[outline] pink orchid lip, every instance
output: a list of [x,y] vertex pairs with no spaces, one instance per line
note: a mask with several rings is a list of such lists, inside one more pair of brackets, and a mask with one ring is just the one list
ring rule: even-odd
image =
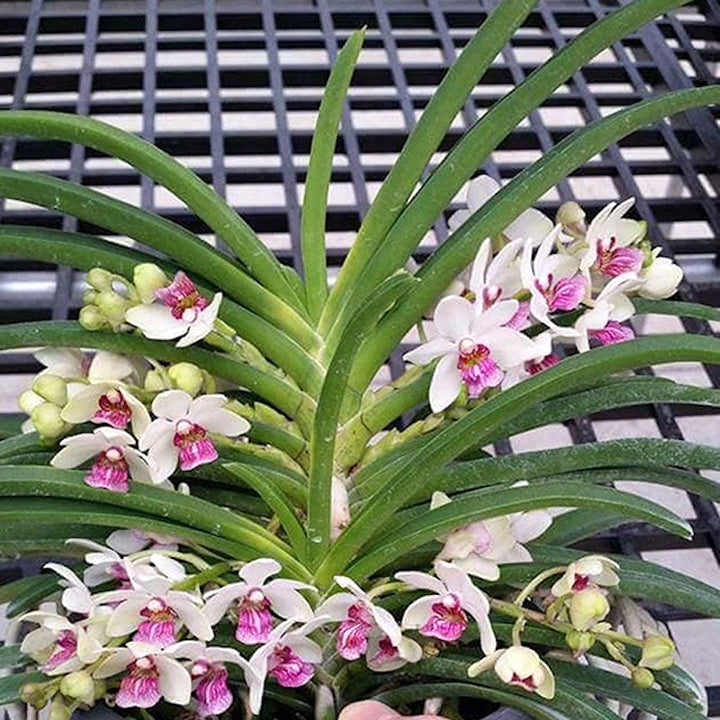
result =
[[628,247],[616,247],[617,243],[617,239],[613,236],[607,244],[601,240],[597,240],[597,259],[592,267],[598,272],[603,275],[610,277],[615,277],[627,272],[638,272],[642,266],[644,255],[642,251],[636,248]]
[[91,487],[102,488],[115,492],[126,493],[129,489],[129,468],[121,447],[112,446],[98,455],[89,473],[84,478],[85,483]]
[[207,431],[201,426],[186,419],[183,419],[177,422],[173,442],[174,446],[179,449],[180,468],[184,471],[191,470],[203,464],[214,462],[218,457],[217,451],[211,439],[207,437]]
[[386,663],[391,661],[398,657],[399,653],[398,649],[393,645],[391,640],[386,634],[378,641],[378,650],[372,657],[368,657],[368,664],[380,667]]
[[[197,316],[197,312],[204,309],[208,306],[207,300],[199,294],[195,285],[184,272],[178,270],[170,286],[155,291],[155,297],[164,305],[170,308],[174,319],[182,319],[192,323]],[[186,318],[185,313],[190,310],[195,311],[191,319]]]
[[124,708],[133,707],[148,708],[154,706],[161,698],[161,693],[159,687],[159,674],[154,662],[150,657],[143,657],[136,660],[128,666],[129,673],[121,680],[120,687],[115,699],[116,705]]
[[514,672],[509,683],[523,688],[531,692],[535,692],[538,687],[534,681],[532,675],[523,678]]
[[56,668],[68,660],[75,656],[77,648],[77,638],[75,634],[72,630],[67,629],[60,632],[55,642],[54,648],[50,656],[41,667],[44,672],[48,672]]
[[419,629],[420,634],[431,637],[435,637],[447,642],[455,642],[461,637],[468,625],[467,617],[461,606],[459,598],[451,592],[440,597],[438,601],[431,606],[432,613],[428,619]]
[[347,660],[356,660],[366,653],[368,645],[368,636],[373,628],[374,622],[371,614],[362,603],[357,603],[348,608],[346,619],[342,621],[337,631],[336,647],[340,656]]
[[220,663],[211,663],[201,658],[191,666],[191,677],[200,679],[194,691],[197,701],[197,711],[201,718],[210,715],[218,715],[226,710],[232,705],[233,697],[227,684],[228,676],[228,670]]
[[590,580],[589,576],[574,574],[574,580],[572,585],[572,589],[574,592],[578,592],[587,588],[590,584]]
[[279,646],[275,648],[268,662],[268,672],[282,687],[300,687],[304,685],[313,677],[315,669],[313,665],[305,661],[289,647],[285,646]]
[[144,608],[140,611],[140,615],[146,619],[139,624],[133,639],[136,641],[145,642],[162,647],[166,647],[176,642],[176,627],[177,613],[160,598],[152,598]]
[[462,381],[466,386],[470,397],[477,397],[486,389],[500,385],[504,377],[504,373],[491,358],[489,349],[484,345],[475,342],[470,338],[465,338],[459,344],[459,352],[457,364],[457,368],[460,372]]
[[238,605],[238,618],[235,636],[238,641],[245,644],[254,644],[263,643],[267,641],[273,628],[274,622],[270,610],[271,604],[259,588],[251,588]]
[[552,353],[538,360],[529,361],[525,363],[525,369],[530,375],[534,375],[560,362],[561,358],[560,358]]
[[116,389],[110,389],[107,393],[101,396],[98,401],[98,408],[91,419],[94,423],[107,423],[113,427],[119,429],[125,429],[129,423],[132,416],[132,410],[121,392]]
[[623,325],[616,321],[612,320],[606,324],[604,328],[592,330],[588,333],[590,337],[594,338],[599,341],[602,345],[609,345],[630,340],[636,336],[630,327]]

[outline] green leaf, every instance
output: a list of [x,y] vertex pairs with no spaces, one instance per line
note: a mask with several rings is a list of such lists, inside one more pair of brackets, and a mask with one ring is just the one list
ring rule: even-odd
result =
[[635,708],[644,710],[657,716],[658,720],[703,720],[706,716],[680,701],[665,693],[652,689],[643,689],[635,687],[629,678],[591,667],[584,667],[568,662],[547,658],[546,661],[558,679],[562,679],[580,692],[586,692],[619,700]]
[[113,493],[87,486],[82,480],[84,473],[80,471],[60,470],[48,467],[31,467],[27,466],[11,467],[0,467],[0,495],[5,497],[40,496],[93,501],[161,518],[255,548],[259,552],[278,560],[289,574],[307,576],[306,571],[293,557],[288,546],[263,527],[235,513],[199,499],[163,489],[135,483],[130,493]]
[[632,300],[635,307],[636,314],[649,314],[672,315],[682,317],[688,317],[711,321],[720,322],[720,308],[697,303],[665,300],[651,300],[639,297]]
[[367,341],[353,370],[350,386],[360,393],[364,392],[379,367],[409,329],[419,321],[425,311],[450,283],[473,259],[483,239],[497,235],[515,219],[520,211],[533,203],[547,191],[596,154],[634,131],[663,117],[720,101],[720,85],[672,92],[634,104],[594,122],[567,137],[516,177],[491,198],[440,246],[415,275],[422,280],[416,292],[404,301],[379,324],[374,336]]
[[488,488],[456,495],[451,503],[432,510],[428,510],[404,524],[389,532],[386,528],[379,528],[378,536],[382,538],[377,544],[370,547],[359,561],[346,571],[357,580],[367,577],[410,550],[441,536],[459,527],[486,519],[534,509],[554,507],[582,507],[613,511],[631,518],[644,520],[685,538],[691,537],[692,531],[687,522],[661,506],[637,496],[611,488],[570,482],[544,483],[536,486],[503,488]]
[[166,341],[148,340],[140,336],[98,331],[86,331],[76,322],[43,321],[0,326],[0,350],[44,346],[71,347],[92,347],[124,354],[134,354],[172,363],[185,361],[193,363],[206,370],[213,375],[237,384],[248,389],[289,416],[301,419],[310,415],[315,402],[291,384],[223,354],[194,347],[179,348]]
[[[491,13],[447,72],[406,141],[400,154],[384,181],[364,220],[336,281],[320,322],[320,331],[324,334],[336,320],[339,310],[347,300],[349,291],[355,286],[364,282],[367,263],[381,243],[421,178],[422,173],[433,154],[438,148],[465,101],[498,54],[527,16],[538,0],[506,0]],[[362,303],[347,307],[352,312]],[[374,285],[367,288],[368,292],[374,290]]]
[[190,170],[158,148],[140,138],[100,121],[84,116],[45,111],[12,110],[0,113],[0,134],[9,137],[32,137],[50,139],[83,145],[124,161],[166,188],[183,201],[235,252],[251,274],[276,295],[290,301],[298,311],[303,305],[288,283],[278,261],[247,224],[209,186]]
[[238,463],[230,463],[223,466],[226,471],[237,476],[258,493],[276,515],[286,532],[291,545],[298,559],[304,557],[306,546],[306,535],[295,513],[295,509],[287,500],[272,484],[267,482],[264,474],[249,466]]
[[334,154],[339,126],[348,89],[364,39],[365,29],[360,29],[352,34],[338,55],[325,88],[314,130],[304,194],[301,223],[301,246],[304,272],[307,291],[307,307],[312,320],[318,320],[327,296],[327,281],[325,251],[325,229],[328,192],[332,171]]
[[[711,617],[720,617],[720,591],[698,580],[647,561],[608,553],[604,554],[620,564],[620,585],[613,589],[621,594],[680,607]],[[503,565],[501,577],[502,581],[513,584],[527,582],[544,569],[561,564],[567,564],[588,554],[580,551],[537,543],[532,543],[528,545],[534,560],[533,564]]]
[[[34,432],[18,434],[7,438],[0,441],[0,459],[5,459],[16,455],[20,455],[39,450],[44,449],[52,443],[41,441],[38,434]],[[52,446],[56,445],[53,441]]]
[[484,445],[496,428],[520,416],[539,403],[577,385],[625,370],[656,364],[683,360],[716,363],[720,362],[720,340],[699,336],[662,336],[658,335],[595,349],[590,352],[568,358],[554,366],[496,395],[429,439],[410,457],[403,457],[395,463],[394,471],[386,483],[382,493],[377,493],[364,505],[363,509],[333,545],[327,559],[316,575],[316,580],[322,584],[329,583],[333,575],[341,573],[370,537],[381,531],[397,510],[426,487],[438,469],[473,446]]
[[6,706],[16,702],[20,699],[20,694],[22,687],[26,684],[43,682],[49,680],[46,676],[39,672],[14,674],[0,678],[0,707]]
[[12,618],[34,607],[51,595],[60,587],[58,576],[49,574],[22,578],[4,585],[0,587],[0,603],[9,603],[5,613],[7,617]]
[[22,667],[32,662],[31,658],[20,651],[20,645],[4,645],[0,647],[0,667],[5,668],[9,668]]
[[331,484],[334,467],[334,454],[338,420],[347,389],[348,372],[358,348],[382,314],[414,284],[414,279],[406,274],[400,274],[391,278],[378,289],[371,300],[357,312],[347,327],[341,344],[330,361],[318,401],[310,444],[310,471],[307,526],[308,532],[307,556],[311,564],[316,566],[326,556],[331,534],[331,511],[332,499]]
[[600,511],[596,509],[575,509],[555,517],[552,524],[538,540],[542,543],[561,546],[570,545],[592,536],[599,532],[622,525],[628,522],[628,518],[612,511]]
[[71,538],[81,537],[102,542],[107,535],[107,531],[95,528],[89,528],[85,525],[77,523],[60,523],[52,525],[48,524],[40,526],[33,523],[7,521],[0,528],[0,554],[5,556],[37,554],[43,554],[55,557],[61,555],[75,554],[78,552],[66,546],[66,539]]
[[[307,349],[316,343],[316,335],[306,321],[280,298],[245,273],[224,255],[194,234],[171,221],[86,187],[54,177],[33,173],[0,168],[0,196],[28,202],[68,214],[94,225],[131,238],[166,255],[175,266],[183,267],[196,279],[200,276],[207,279],[227,295],[283,330]],[[31,228],[9,228],[4,225],[0,245],[1,254],[48,260],[56,250],[52,247],[64,233],[42,234]],[[94,267],[94,256],[79,248],[75,255],[80,261],[79,270]],[[119,249],[118,245],[103,240],[103,245]],[[23,243],[24,231],[30,237]],[[146,262],[154,262],[154,258],[148,256]],[[68,233],[67,241],[76,236]]]

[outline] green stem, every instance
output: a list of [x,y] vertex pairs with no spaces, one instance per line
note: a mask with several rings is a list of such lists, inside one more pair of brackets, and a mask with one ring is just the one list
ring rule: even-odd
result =
[[0,113],[0,135],[11,137],[35,137],[80,144],[124,161],[165,187],[182,200],[234,251],[252,275],[277,296],[286,298],[298,311],[302,311],[302,303],[286,279],[279,262],[263,244],[251,228],[204,182],[191,171],[155,146],[133,135],[102,122],[87,117],[46,111],[27,111],[13,110]]
[[568,566],[555,566],[557,567],[550,568],[542,572],[533,579],[518,595],[514,601],[514,605],[521,607],[531,594],[547,579],[555,575],[561,574],[565,572]]
[[358,356],[349,384],[358,394],[362,394],[379,368],[405,334],[464,267],[472,261],[483,238],[499,233],[518,215],[519,209],[530,206],[544,193],[596,154],[634,131],[663,117],[696,107],[720,102],[720,87],[711,86],[672,92],[640,102],[608,116],[572,133],[538,161],[519,174],[470,217],[431,257],[415,275],[422,280],[412,295],[403,301],[379,323],[375,333],[365,344]]

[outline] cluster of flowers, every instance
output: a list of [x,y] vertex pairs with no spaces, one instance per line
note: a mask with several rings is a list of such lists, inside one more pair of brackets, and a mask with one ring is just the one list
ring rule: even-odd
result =
[[[535,208],[524,212],[494,240],[485,239],[472,265],[452,284],[433,312],[436,337],[403,356],[411,363],[423,365],[439,358],[430,387],[430,405],[434,413],[450,407],[464,389],[468,398],[477,398],[490,388],[507,387],[560,361],[553,351],[553,342],[573,342],[580,353],[589,350],[592,342],[606,345],[633,338],[633,330],[625,323],[635,312],[630,297],[635,294],[654,300],[672,296],[682,278],[682,270],[668,258],[658,257],[660,250],[652,248],[646,238],[646,223],[624,218],[634,202],[632,198],[618,204],[610,203],[585,227],[585,214],[575,202],[562,205],[555,224]],[[461,210],[450,219],[451,228],[456,229],[500,188],[494,181],[484,175],[471,182],[468,193],[468,210]],[[524,332],[533,328],[533,338]],[[500,250],[492,258],[493,246]]]
[[[471,678],[492,668],[502,681],[550,699],[554,694],[554,674],[533,649],[522,645],[518,632],[511,647],[500,650],[488,616],[494,601],[474,585],[468,573],[456,565],[436,558],[433,574],[411,571],[396,573],[397,582],[378,586],[366,592],[349,577],[335,576],[335,585],[342,590],[322,599],[311,584],[275,577],[283,568],[273,559],[262,558],[240,565],[238,582],[227,581],[194,555],[180,551],[172,538],[152,538],[135,531],[117,531],[109,537],[106,546],[84,540],[71,541],[88,549],[83,580],[62,564],[45,565],[60,576],[65,587],[58,606],[46,606],[23,616],[20,620],[39,626],[26,635],[20,649],[34,659],[48,680],[23,687],[23,700],[41,708],[51,701],[54,718],[68,718],[76,708],[91,706],[100,699],[123,708],[150,708],[164,698],[168,703],[190,708],[197,718],[226,712],[235,701],[229,684],[241,685],[241,696],[252,714],[259,713],[268,677],[287,689],[306,685],[335,654],[350,662],[362,658],[373,672],[390,671],[438,653],[449,644],[461,642],[472,619],[478,630],[483,659],[468,668]],[[610,627],[603,621],[609,610],[606,588],[618,584],[615,563],[597,555],[549,572],[563,575],[552,587],[545,617],[567,631],[568,645],[580,656]],[[653,635],[643,643],[643,655],[632,676],[638,684],[654,681],[650,670],[671,666],[675,650],[669,639]],[[382,594],[421,591],[422,595],[405,607],[400,623],[380,602]],[[547,571],[520,594],[516,611],[524,613],[523,602],[548,575]],[[197,575],[187,575],[186,566],[194,566]],[[337,625],[331,638],[329,625]]]

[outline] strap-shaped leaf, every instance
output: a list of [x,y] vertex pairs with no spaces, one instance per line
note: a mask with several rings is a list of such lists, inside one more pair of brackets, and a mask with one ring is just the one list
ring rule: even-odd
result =
[[145,140],[100,121],[84,116],[46,111],[13,110],[0,113],[0,135],[45,138],[83,145],[124,161],[166,188],[183,201],[235,252],[251,274],[275,294],[288,300],[299,310],[303,305],[288,283],[278,261],[252,230],[223,199],[195,174],[166,153]]
[[[382,493],[376,493],[366,504],[362,512],[348,527],[333,546],[317,577],[319,582],[328,583],[333,575],[341,572],[360,549],[408,500],[426,488],[435,471],[473,446],[485,444],[487,436],[498,426],[520,416],[535,405],[576,385],[621,371],[658,363],[688,360],[720,363],[720,341],[710,337],[680,335],[676,336],[655,336],[595,349],[588,353],[572,357],[495,396],[428,440],[417,453],[398,462]],[[566,506],[573,503],[557,503]]]
[[[194,279],[205,278],[228,296],[268,320],[294,338],[305,348],[312,348],[316,339],[315,333],[305,320],[279,297],[274,294],[244,272],[228,258],[192,233],[174,222],[89,188],[47,175],[0,168],[0,196],[31,203],[68,214],[94,225],[131,238],[162,253],[176,265],[185,268]],[[3,237],[0,246],[1,253],[30,258],[44,252],[44,259],[55,250],[45,241],[36,249],[37,242],[26,245],[19,241],[13,244]],[[86,260],[89,264],[94,261],[91,254]]]
[[697,303],[666,300],[659,301],[642,298],[634,298],[633,302],[637,314],[650,314],[673,315],[681,317],[688,317],[711,321],[720,322],[720,310],[719,308]]
[[580,507],[610,510],[634,519],[644,520],[685,538],[691,537],[692,532],[687,522],[661,506],[635,495],[607,487],[568,482],[533,485],[528,487],[490,488],[464,493],[454,497],[451,503],[423,513],[387,533],[387,527],[378,534],[381,540],[369,548],[364,556],[347,571],[358,580],[367,577],[406,552],[462,526],[486,519],[534,509],[554,507]]
[[538,540],[542,543],[561,546],[570,545],[592,536],[599,532],[616,527],[628,522],[627,518],[615,512],[583,509],[575,509],[555,517],[552,524]]
[[[447,72],[406,141],[400,154],[383,183],[364,220],[337,279],[321,319],[320,330],[324,333],[336,319],[339,309],[346,300],[348,291],[355,285],[362,282],[366,264],[382,241],[418,183],[428,162],[440,144],[466,99],[495,58],[529,13],[538,0],[507,0],[495,8]],[[359,304],[349,308],[352,313]]]
[[21,673],[0,677],[0,708],[16,702],[20,699],[20,694],[22,687],[26,684],[47,681],[48,677],[39,672],[33,672],[29,673]]
[[7,617],[12,618],[29,608],[36,606],[43,600],[56,591],[59,586],[59,579],[56,575],[44,574],[19,579],[0,586],[0,604],[9,603],[5,613]]
[[32,662],[31,658],[20,651],[20,645],[5,645],[0,648],[0,668],[7,668],[22,667]]
[[312,321],[319,318],[327,296],[327,279],[325,249],[325,228],[328,193],[339,126],[348,89],[363,42],[365,31],[361,29],[352,34],[340,52],[333,67],[323,95],[314,129],[303,200],[301,223],[301,247],[307,294],[307,307]]
[[703,720],[706,716],[686,704],[667,694],[650,688],[644,689],[635,687],[628,678],[591,667],[581,666],[568,662],[548,658],[547,661],[557,678],[565,680],[569,686],[577,689],[577,691],[590,693],[619,700],[635,708],[644,710],[653,714],[660,720]]

